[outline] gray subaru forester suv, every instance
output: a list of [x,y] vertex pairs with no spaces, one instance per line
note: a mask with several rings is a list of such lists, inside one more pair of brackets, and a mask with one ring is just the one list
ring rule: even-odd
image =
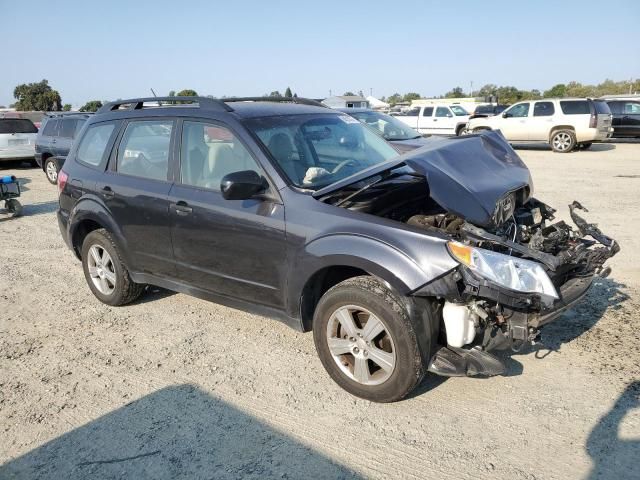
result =
[[87,123],[59,175],[59,226],[65,241],[81,261],[88,286],[99,300],[113,306],[135,301],[148,283],[280,319],[301,331],[312,331],[317,351],[328,374],[347,392],[376,402],[399,401],[417,386],[428,371],[445,376],[489,376],[504,373],[504,366],[491,350],[521,347],[537,338],[540,329],[585,295],[595,275],[608,275],[604,262],[619,250],[618,244],[580,216],[581,204],[570,205],[575,227],[554,219],[554,210],[534,197],[528,169],[498,131],[453,138],[440,138],[402,155],[374,131],[350,116],[302,99],[277,100],[170,97],[119,101],[103,106]]

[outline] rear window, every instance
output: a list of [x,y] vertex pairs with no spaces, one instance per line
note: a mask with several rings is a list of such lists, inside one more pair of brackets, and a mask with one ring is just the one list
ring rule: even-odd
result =
[[591,112],[588,101],[560,101],[561,110],[564,114],[569,115],[590,114]]
[[483,105],[485,106],[480,106],[476,107],[475,112],[475,114],[486,114],[493,113],[493,106],[489,105]]
[[601,114],[611,114],[611,111],[609,107],[605,101],[595,101],[593,102],[595,107],[596,113]]
[[0,119],[0,134],[27,133],[37,133],[38,131],[34,124],[30,120],[26,119]]

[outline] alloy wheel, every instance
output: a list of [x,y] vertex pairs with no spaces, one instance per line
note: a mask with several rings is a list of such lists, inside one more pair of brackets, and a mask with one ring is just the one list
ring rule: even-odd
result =
[[108,252],[100,245],[94,245],[90,247],[87,261],[89,274],[94,285],[99,292],[105,295],[112,294],[116,286],[116,278],[115,267],[112,259]]
[[339,308],[331,314],[327,327],[327,341],[329,349],[334,360],[342,372],[350,379],[364,385],[378,385],[384,383],[393,373],[397,358],[393,340],[388,329],[381,319],[363,307],[352,305],[348,305]]
[[569,134],[564,132],[560,132],[554,136],[553,141],[553,145],[555,149],[560,151],[564,151],[568,150],[571,146],[572,142],[572,138]]
[[49,161],[46,165],[46,174],[51,183],[55,183],[57,182],[58,172],[55,164],[53,161]]

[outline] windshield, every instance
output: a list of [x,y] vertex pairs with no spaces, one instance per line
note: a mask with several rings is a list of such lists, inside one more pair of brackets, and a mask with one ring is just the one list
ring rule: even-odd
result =
[[391,141],[396,141],[407,140],[422,137],[419,133],[402,122],[391,116],[377,112],[368,111],[349,113],[354,117],[361,122],[372,128],[380,134],[384,139]]
[[27,133],[37,133],[38,131],[34,124],[30,120],[26,119],[10,118],[5,119],[0,119],[0,134]]
[[470,114],[462,107],[457,105],[451,105],[450,108],[456,116],[465,116]]
[[252,119],[247,122],[248,127],[258,136],[280,168],[296,186],[315,190],[398,156],[398,152],[383,139],[350,115],[322,114],[267,117]]

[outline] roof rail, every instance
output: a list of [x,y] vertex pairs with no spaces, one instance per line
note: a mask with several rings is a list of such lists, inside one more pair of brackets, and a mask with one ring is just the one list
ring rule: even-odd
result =
[[291,103],[330,108],[316,100],[298,97],[232,97],[222,99],[222,101],[227,103],[232,102],[268,102],[287,103]]
[[93,115],[93,112],[65,111],[67,112],[61,111],[47,111],[49,112],[45,112],[45,116],[50,117],[59,117],[70,116],[89,115]]
[[[220,100],[206,97],[188,96],[172,96],[168,97],[151,97],[120,100],[108,103],[101,107],[96,113],[103,113],[120,109],[121,105],[129,105],[128,110],[138,110],[143,109],[145,103],[157,103],[159,107],[171,106],[172,103],[182,102],[193,103],[197,103],[198,108],[220,111],[233,111],[233,109]],[[164,101],[168,103],[163,104]]]

